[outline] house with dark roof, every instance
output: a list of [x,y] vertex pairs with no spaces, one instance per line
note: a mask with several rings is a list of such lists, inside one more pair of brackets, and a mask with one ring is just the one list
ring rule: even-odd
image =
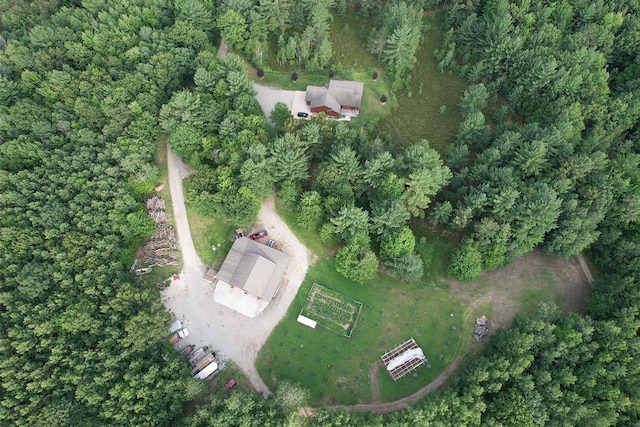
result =
[[285,271],[289,262],[289,258],[285,253],[258,242],[245,237],[239,237],[234,243],[222,266],[215,277],[217,281],[214,296],[215,301],[249,317],[254,317],[264,310],[276,295],[282,282]]
[[330,80],[330,82],[322,87],[309,85],[306,89],[305,100],[312,113],[325,112],[327,116],[334,117],[344,116],[357,117],[359,114],[363,92],[364,82],[334,80]]

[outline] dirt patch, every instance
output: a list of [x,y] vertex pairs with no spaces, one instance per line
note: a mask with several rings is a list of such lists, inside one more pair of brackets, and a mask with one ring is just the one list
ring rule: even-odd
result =
[[538,301],[548,295],[548,300],[555,300],[564,310],[584,314],[587,309],[587,303],[592,284],[578,258],[568,261],[536,250],[524,257],[516,259],[511,265],[483,273],[478,281],[471,283],[463,283],[452,281],[446,281],[451,285],[452,289],[462,300],[464,305],[468,307],[468,317],[474,319],[482,315],[481,309],[490,307],[490,319],[495,329],[509,327],[514,316],[519,312],[535,310]]
[[372,403],[376,403],[380,402],[380,392],[378,378],[378,374],[379,368],[383,366],[380,360],[375,363],[371,364],[369,375],[371,384],[372,392]]
[[439,13],[443,10],[443,7],[441,6],[434,9],[428,10],[423,11],[423,17],[427,17]]

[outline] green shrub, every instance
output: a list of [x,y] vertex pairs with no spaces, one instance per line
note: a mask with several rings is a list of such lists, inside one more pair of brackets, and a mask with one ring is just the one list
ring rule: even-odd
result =
[[454,254],[448,267],[448,273],[453,279],[464,282],[471,282],[478,278],[482,270],[482,255],[472,241],[465,241],[461,246]]
[[345,277],[361,285],[369,283],[373,280],[378,268],[378,261],[374,253],[368,247],[364,247],[351,243],[339,249],[336,255],[336,271]]
[[383,264],[384,270],[393,276],[398,277],[404,280],[420,280],[424,275],[424,263],[421,256],[415,253],[410,253],[402,256],[383,259]]
[[317,230],[323,219],[324,215],[321,197],[319,193],[315,191],[310,191],[304,193],[300,199],[299,205],[296,214],[298,225],[305,230]]
[[325,245],[332,246],[338,243],[339,239],[335,231],[335,227],[332,223],[326,222],[328,223],[324,223],[320,229],[319,236],[320,234],[320,239]]
[[287,209],[293,211],[297,206],[300,196],[302,190],[301,190],[300,186],[290,181],[285,181],[280,184],[280,187],[277,192],[277,199],[280,204]]

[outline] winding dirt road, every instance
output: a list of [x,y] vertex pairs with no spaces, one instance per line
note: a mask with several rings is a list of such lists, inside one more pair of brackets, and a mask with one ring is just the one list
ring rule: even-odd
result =
[[255,366],[256,356],[275,326],[281,321],[294,298],[306,274],[309,264],[310,254],[276,213],[273,197],[262,204],[258,219],[279,248],[292,258],[285,273],[285,281],[276,297],[260,315],[254,318],[249,318],[215,302],[213,298],[214,285],[204,280],[203,275],[207,268],[197,256],[189,228],[183,194],[182,179],[189,175],[190,169],[168,147],[167,152],[170,190],[178,239],[182,253],[184,266],[179,278],[172,283],[163,293],[163,304],[177,316],[190,331],[190,335],[178,344],[178,350],[192,343],[199,347],[207,346],[212,350],[217,350],[221,356],[232,360],[243,370],[256,390],[268,396],[272,393],[259,376]]
[[[456,370],[461,362],[462,358],[456,358],[442,373],[426,386],[414,393],[401,399],[390,402],[374,402],[367,404],[347,405],[345,406],[339,405],[323,407],[322,409],[335,410],[344,409],[342,410],[350,411],[380,413],[388,413],[398,411],[426,396],[429,392],[433,391],[441,387],[452,373]],[[312,416],[318,408],[301,408],[299,413],[304,416]],[[376,368],[380,365],[376,364],[372,365],[371,374],[377,375],[377,369],[373,369],[374,365]],[[374,394],[377,392],[374,389]]]

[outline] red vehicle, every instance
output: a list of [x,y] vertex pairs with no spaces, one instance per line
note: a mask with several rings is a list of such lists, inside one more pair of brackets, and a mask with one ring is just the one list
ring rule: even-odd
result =
[[267,236],[268,234],[266,230],[262,230],[260,231],[252,234],[248,237],[252,240],[256,240]]
[[236,384],[235,380],[234,379],[230,379],[226,384],[223,389],[223,392],[225,392],[232,389]]

